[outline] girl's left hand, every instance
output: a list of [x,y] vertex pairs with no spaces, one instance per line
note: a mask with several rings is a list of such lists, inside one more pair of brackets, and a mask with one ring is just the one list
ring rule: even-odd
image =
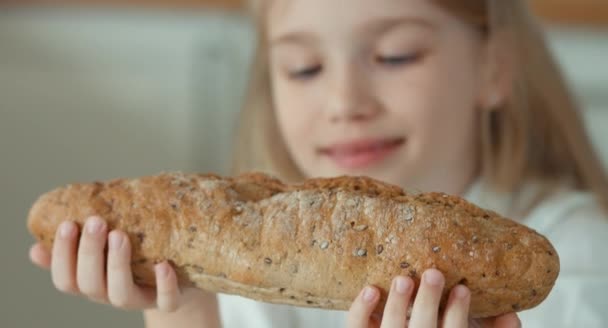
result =
[[439,306],[444,285],[444,277],[438,270],[430,269],[423,274],[418,292],[413,305],[410,320],[407,319],[407,313],[414,290],[414,281],[408,277],[399,276],[394,279],[391,287],[382,317],[376,317],[372,313],[379,299],[380,292],[375,287],[366,287],[359,295],[352,305],[349,311],[347,321],[348,328],[369,328],[373,327],[390,328],[432,328],[440,327],[447,328],[466,328],[470,326],[504,328],[521,326],[518,317],[514,314],[510,314],[497,318],[482,321],[470,322],[468,317],[470,300],[470,293],[467,287],[460,285],[453,288],[450,294],[443,316],[439,318]]

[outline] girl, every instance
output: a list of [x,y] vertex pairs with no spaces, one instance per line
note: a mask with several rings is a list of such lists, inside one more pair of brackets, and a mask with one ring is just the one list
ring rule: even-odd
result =
[[[608,327],[607,304],[603,297],[608,291],[608,260],[599,253],[608,247],[607,180],[585,134],[576,106],[548,51],[540,31],[521,0],[500,1],[484,0],[258,0],[251,4],[258,23],[259,43],[253,68],[249,100],[244,108],[235,156],[235,173],[262,169],[290,182],[317,176],[365,175],[418,191],[440,191],[461,195],[473,202],[528,225],[549,237],[561,256],[561,274],[552,293],[540,307],[519,314],[526,327]],[[452,289],[446,310],[438,315],[438,300],[444,285],[442,273],[431,269],[422,274],[416,294],[410,277],[395,277],[383,317],[370,315],[380,295],[374,287],[368,287],[356,298],[348,314],[267,304],[227,295],[215,296],[199,291],[178,292],[174,270],[166,263],[157,266],[157,291],[135,287],[129,267],[130,245],[122,232],[109,232],[102,218],[91,218],[79,236],[76,225],[67,222],[59,230],[52,254],[46,254],[36,244],[30,253],[34,262],[51,269],[54,284],[60,291],[84,294],[91,299],[123,308],[143,309],[148,327],[217,327],[221,320],[226,327],[314,326],[383,327],[468,327],[467,317],[470,293],[464,285]],[[474,324],[501,327],[519,326],[518,316],[512,314]],[[107,270],[103,251],[108,242]],[[411,319],[405,312],[412,305]]]

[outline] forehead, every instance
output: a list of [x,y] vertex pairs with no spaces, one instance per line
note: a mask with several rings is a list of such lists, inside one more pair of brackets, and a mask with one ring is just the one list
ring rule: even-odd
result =
[[272,39],[286,33],[303,30],[315,32],[334,33],[343,35],[356,29],[365,30],[373,26],[375,22],[382,21],[406,20],[412,22],[438,24],[445,13],[430,0],[272,0],[269,8],[268,35]]

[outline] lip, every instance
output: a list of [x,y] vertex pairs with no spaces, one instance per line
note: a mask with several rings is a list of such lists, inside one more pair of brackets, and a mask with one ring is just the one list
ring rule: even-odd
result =
[[396,137],[392,138],[371,138],[337,143],[319,149],[320,154],[327,157],[339,167],[349,170],[370,167],[379,163],[398,150],[405,142],[405,138],[401,137]]

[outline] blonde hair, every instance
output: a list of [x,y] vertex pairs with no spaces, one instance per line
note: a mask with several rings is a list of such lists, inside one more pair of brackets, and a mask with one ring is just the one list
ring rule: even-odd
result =
[[[514,192],[523,186],[525,181],[541,181],[549,192],[554,186],[567,182],[571,187],[594,192],[603,207],[608,209],[608,181],[601,164],[589,140],[576,103],[546,43],[541,29],[522,0],[468,0],[464,1],[432,0],[469,23],[484,30],[488,37],[500,31],[501,35],[508,35],[508,45],[516,66],[512,95],[507,103],[499,108],[485,111],[480,121],[481,179],[496,190]],[[233,172],[238,173],[255,170],[268,172],[288,181],[296,181],[304,178],[292,160],[280,135],[273,109],[266,40],[266,18],[269,0],[251,1],[251,8],[257,21],[258,45],[252,67],[248,96],[241,115],[234,153]],[[530,203],[531,207],[546,194],[540,192],[537,200]]]

